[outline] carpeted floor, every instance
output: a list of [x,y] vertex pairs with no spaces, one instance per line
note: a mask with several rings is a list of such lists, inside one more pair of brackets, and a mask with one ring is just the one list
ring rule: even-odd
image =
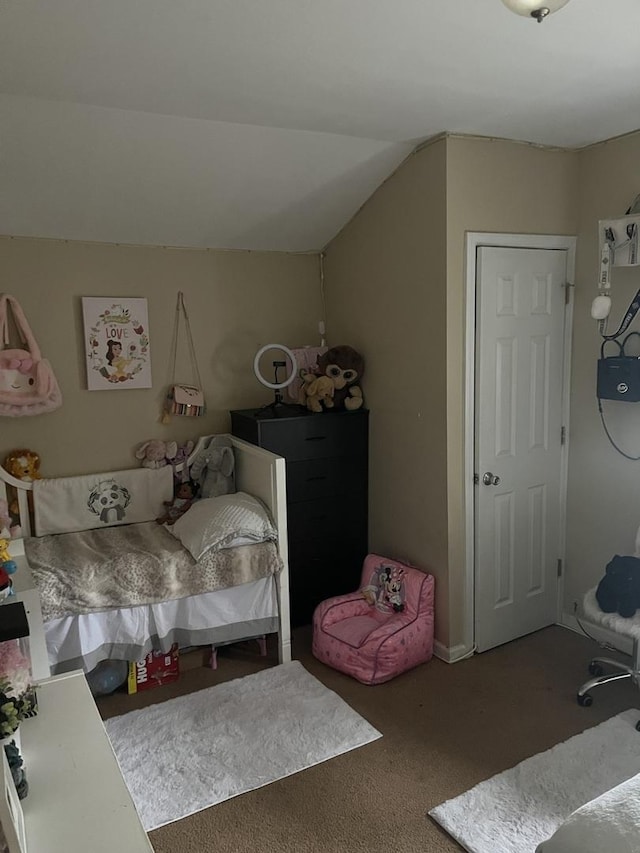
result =
[[[577,634],[553,627],[451,666],[435,660],[383,685],[367,687],[316,662],[310,653],[310,629],[294,631],[294,655],[307,669],[337,693],[384,735],[380,740],[285,779],[233,799],[149,834],[156,853],[265,853],[388,853],[395,850],[405,853],[459,853],[461,848],[426,814],[431,808],[501,771],[631,707],[640,707],[640,695],[629,682],[617,682],[595,691],[593,707],[580,708],[574,699],[578,685],[587,678],[586,666],[598,646]],[[200,653],[189,654],[183,661],[185,669],[177,683],[134,696],[116,694],[98,700],[104,718],[253,672],[269,664],[246,647],[229,647],[220,651],[218,672],[199,667]]]

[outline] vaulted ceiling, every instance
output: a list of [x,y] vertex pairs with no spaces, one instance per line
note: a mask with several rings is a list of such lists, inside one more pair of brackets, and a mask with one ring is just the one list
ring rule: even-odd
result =
[[1,0],[0,5],[0,233],[130,243],[297,251],[320,250],[419,142],[443,132],[496,136],[555,146],[577,147],[637,129],[640,124],[640,0],[574,0],[540,25],[510,13],[499,0]]

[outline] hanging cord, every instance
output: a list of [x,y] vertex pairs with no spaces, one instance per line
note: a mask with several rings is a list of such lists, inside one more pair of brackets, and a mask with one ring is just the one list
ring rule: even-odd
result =
[[202,384],[197,362],[190,324],[182,292],[180,290],[179,295],[179,302],[181,306],[184,317],[190,354],[192,365],[197,381],[197,387],[202,390]]
[[[189,320],[184,301],[183,291],[179,291],[176,306],[172,339],[170,351],[170,357],[168,375],[168,384],[170,388],[174,387],[176,383],[177,354],[180,319],[180,314],[182,311],[184,318],[190,355],[192,366],[197,382],[198,389],[202,390],[202,384],[199,372]],[[167,425],[170,421],[170,414],[165,400],[161,417],[161,423]]]
[[325,347],[326,315],[325,282],[324,273],[324,263],[325,253],[321,252],[319,257],[320,277],[320,287],[322,311],[322,318],[319,324],[319,330],[321,337],[321,346]]
[[597,397],[598,401],[598,408],[604,431],[610,443],[617,452],[627,459],[633,461],[640,461],[640,456],[633,456],[628,454],[619,447],[612,437],[606,423],[601,399]]
[[606,319],[599,322],[602,323],[601,336],[606,341],[614,340],[623,334],[627,329],[640,309],[640,288],[634,296],[616,332],[612,334],[602,334],[606,327]]
[[180,298],[181,294],[179,294],[176,304],[176,308],[174,318],[174,322],[172,340],[170,351],[169,369],[168,371],[167,384],[172,387],[175,383],[175,380],[177,353],[177,345],[180,305]]

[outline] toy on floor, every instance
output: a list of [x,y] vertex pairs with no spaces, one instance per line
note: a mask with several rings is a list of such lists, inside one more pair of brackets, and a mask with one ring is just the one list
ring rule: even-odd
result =
[[142,443],[135,451],[136,458],[142,460],[142,467],[146,467],[152,469],[157,469],[165,466],[174,460],[178,452],[178,446],[176,441],[166,441],[158,439],[152,439]]
[[86,674],[86,678],[90,689],[93,696],[109,695],[126,682],[128,675],[129,665],[127,661],[121,660],[108,660],[101,661],[93,670]]
[[171,502],[165,501],[163,503],[167,508],[164,514],[156,519],[157,523],[172,525],[190,508],[196,499],[197,495],[197,485],[190,481],[178,484],[174,498]]

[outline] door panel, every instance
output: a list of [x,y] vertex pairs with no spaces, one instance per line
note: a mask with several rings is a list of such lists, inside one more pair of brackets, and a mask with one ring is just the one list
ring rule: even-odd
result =
[[[476,644],[480,652],[556,622],[557,568],[560,551],[560,516],[562,393],[565,293],[567,255],[565,251],[482,247],[478,249],[476,308],[476,471],[479,476],[475,504],[476,556],[475,574]],[[485,485],[484,474],[492,475]]]

